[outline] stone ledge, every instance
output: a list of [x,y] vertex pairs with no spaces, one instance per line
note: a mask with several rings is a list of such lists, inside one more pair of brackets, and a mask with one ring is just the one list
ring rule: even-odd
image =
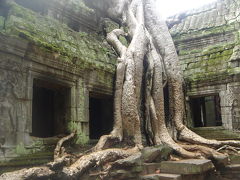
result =
[[208,160],[202,159],[204,160],[196,159],[187,159],[189,160],[173,161],[165,161],[161,162],[160,167],[160,171],[163,173],[167,173],[182,174],[186,175],[195,174],[200,174],[208,171],[213,169],[214,167],[214,166],[210,160]]
[[240,155],[231,155],[229,156],[231,164],[240,164]]

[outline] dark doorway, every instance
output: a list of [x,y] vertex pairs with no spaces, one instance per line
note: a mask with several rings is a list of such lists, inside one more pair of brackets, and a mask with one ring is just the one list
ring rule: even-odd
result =
[[31,135],[37,137],[45,138],[46,137],[51,137],[57,135],[66,133],[66,115],[68,110],[67,107],[69,103],[69,89],[63,86],[46,81],[35,79],[33,85],[33,89],[32,112],[32,131]]
[[99,139],[102,135],[109,134],[111,131],[113,127],[113,99],[111,98],[95,98],[91,97],[89,101],[89,123],[90,139]]
[[190,98],[190,102],[191,112],[195,128],[196,127],[203,127],[220,126],[222,125],[221,114],[220,103],[220,99],[218,95],[214,95],[210,96],[194,97]]

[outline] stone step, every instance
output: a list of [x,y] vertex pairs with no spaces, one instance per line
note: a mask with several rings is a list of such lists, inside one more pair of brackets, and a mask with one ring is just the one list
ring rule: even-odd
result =
[[240,134],[237,132],[232,131],[224,129],[223,127],[202,127],[198,128],[192,128],[191,130],[198,134],[199,135],[203,137],[208,139],[225,140],[240,140]]
[[221,176],[226,179],[229,180],[227,179],[232,180],[239,180],[240,178],[240,164],[230,164],[232,165],[228,165],[223,169],[221,171]]
[[177,174],[167,174],[162,173],[158,174],[151,174],[145,175],[141,177],[141,180],[182,180],[182,179],[181,175]]
[[204,173],[210,170],[214,169],[214,165],[212,164],[211,160],[201,159],[187,159],[189,160],[171,161],[163,161],[160,163],[144,163],[144,170],[142,174],[144,175],[147,174],[154,174],[159,172],[162,173],[181,174],[183,175],[200,174]]
[[240,164],[230,164],[232,165],[228,165],[223,169],[226,171],[235,171],[240,172]]

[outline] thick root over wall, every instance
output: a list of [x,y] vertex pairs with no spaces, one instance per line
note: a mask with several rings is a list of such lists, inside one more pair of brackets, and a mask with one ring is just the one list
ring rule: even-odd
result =
[[[57,149],[55,152],[55,161],[43,167],[39,167],[28,169],[24,169],[16,172],[3,174],[0,179],[29,179],[39,177],[45,177],[60,176],[66,179],[77,179],[91,168],[101,166],[114,161],[128,157],[135,153],[140,152],[140,149],[147,145],[157,145],[166,144],[174,150],[174,153],[183,158],[208,158],[213,159],[219,156],[227,156],[214,150],[225,145],[235,146],[240,146],[240,141],[224,141],[208,140],[201,137],[190,130],[183,124],[184,112],[183,76],[180,68],[177,54],[171,36],[165,23],[157,13],[154,0],[103,0],[106,5],[109,17],[120,22],[123,27],[114,30],[107,35],[107,40],[114,48],[119,56],[116,75],[114,102],[114,126],[112,132],[108,135],[102,136],[96,146],[90,150],[89,154],[84,154],[79,158],[73,160],[71,156],[65,155],[63,157],[57,158],[60,153],[62,142],[58,143]],[[165,123],[164,102],[164,97],[163,88],[167,83],[169,91],[170,119],[172,132],[176,132],[176,137],[170,132]],[[121,149],[111,149],[116,144],[122,142],[129,148]],[[129,41],[129,46],[123,45],[119,39],[120,36],[126,36]],[[179,140],[186,142],[179,144]],[[127,33],[122,29],[128,29]],[[72,134],[67,139],[72,137]]]

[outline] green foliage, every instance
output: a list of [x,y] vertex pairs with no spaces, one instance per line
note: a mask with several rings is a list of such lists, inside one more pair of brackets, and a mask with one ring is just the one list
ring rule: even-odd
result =
[[77,134],[77,138],[75,142],[77,144],[86,145],[89,141],[89,137],[85,135],[85,134],[80,132],[80,133]]

